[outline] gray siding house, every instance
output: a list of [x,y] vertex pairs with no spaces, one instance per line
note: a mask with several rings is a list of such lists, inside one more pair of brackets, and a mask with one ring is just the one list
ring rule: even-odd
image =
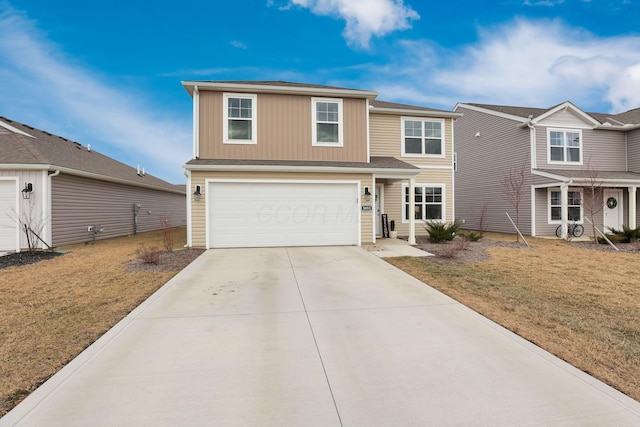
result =
[[[55,247],[99,239],[126,235],[159,229],[165,226],[180,226],[186,224],[186,207],[185,186],[174,185],[126,165],[85,146],[0,116],[0,251],[19,251],[29,247],[23,224],[29,224],[38,237],[31,238],[38,248]],[[101,225],[102,232],[95,234],[89,229]]]
[[532,236],[555,236],[558,226],[564,224],[562,235],[566,235],[566,224],[575,222],[583,225],[587,234],[592,228],[587,220],[592,212],[597,227],[604,231],[608,228],[621,229],[623,225],[635,228],[639,221],[637,188],[640,184],[640,108],[616,115],[584,112],[569,101],[548,109],[460,103],[453,110],[464,115],[454,123],[457,159],[455,204],[458,219],[465,221],[465,228],[476,229],[483,216],[487,231],[515,233],[506,212],[515,220],[514,209],[505,196],[505,183],[514,180],[509,177],[523,173],[523,182],[519,225],[522,232]]

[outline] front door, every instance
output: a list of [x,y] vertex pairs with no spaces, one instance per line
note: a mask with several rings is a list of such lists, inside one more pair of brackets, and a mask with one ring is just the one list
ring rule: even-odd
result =
[[376,237],[382,237],[382,220],[381,216],[384,210],[383,203],[383,190],[384,186],[381,184],[376,184],[375,199],[376,228]]
[[616,189],[605,189],[603,194],[604,204],[603,210],[604,214],[604,225],[605,229],[604,232],[609,232],[609,229],[621,230],[622,226],[622,214],[623,210],[622,201],[623,201],[622,197],[623,195],[622,190]]

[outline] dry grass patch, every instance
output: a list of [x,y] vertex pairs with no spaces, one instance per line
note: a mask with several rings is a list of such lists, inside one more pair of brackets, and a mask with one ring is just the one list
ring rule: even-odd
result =
[[531,239],[532,248],[510,247],[487,247],[488,259],[472,263],[439,263],[429,259],[405,258],[388,259],[391,263],[552,353],[636,399],[640,400],[640,283],[637,268],[640,254],[593,250],[554,240]]
[[[142,245],[163,247],[162,231],[134,236],[97,241],[94,245],[77,245],[60,248],[67,254],[34,264],[3,269],[0,275],[0,373],[0,417],[115,324],[197,256],[202,251],[179,251],[164,254],[165,262],[152,269],[135,268],[137,252]],[[182,247],[187,240],[184,227],[172,230],[176,245]]]

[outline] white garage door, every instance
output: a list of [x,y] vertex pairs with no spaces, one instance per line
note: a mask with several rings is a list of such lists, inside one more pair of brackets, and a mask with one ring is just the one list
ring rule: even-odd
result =
[[18,236],[17,225],[15,221],[17,185],[16,180],[0,180],[0,251],[15,251],[17,248],[17,242]]
[[333,245],[359,245],[359,223],[358,186],[354,183],[325,183],[257,182],[211,182],[208,188],[208,246],[212,248],[233,247],[304,246]]

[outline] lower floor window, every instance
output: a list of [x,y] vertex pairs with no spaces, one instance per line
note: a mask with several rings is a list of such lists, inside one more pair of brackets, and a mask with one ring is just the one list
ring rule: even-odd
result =
[[[568,191],[568,221],[581,221],[582,217],[582,195],[580,191]],[[562,204],[561,201],[561,191],[553,190],[550,193],[550,217],[551,221],[561,221]]]
[[[413,194],[415,205],[414,218],[417,220],[427,221],[436,220],[443,220],[443,187],[437,186],[416,185]],[[403,204],[404,220],[409,220],[409,196],[409,186],[404,187]]]

